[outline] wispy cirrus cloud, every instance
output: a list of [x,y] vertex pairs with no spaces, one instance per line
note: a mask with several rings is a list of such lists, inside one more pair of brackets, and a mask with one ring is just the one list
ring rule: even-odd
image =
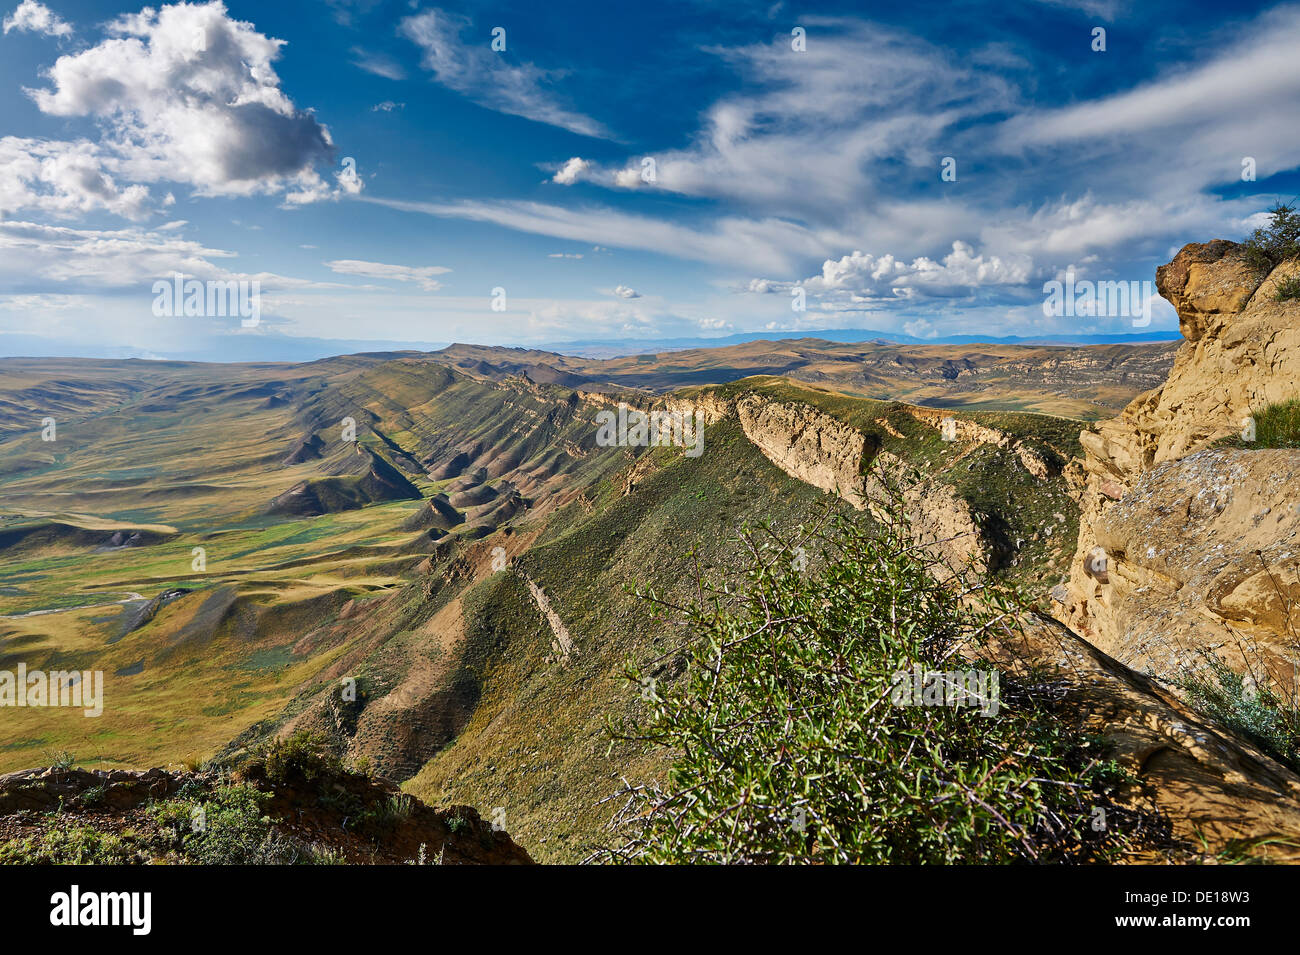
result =
[[465,43],[460,37],[474,26],[470,18],[434,8],[403,19],[398,31],[417,45],[422,53],[422,66],[431,72],[435,81],[488,108],[566,129],[589,137],[606,138],[610,135],[599,121],[565,107],[550,88],[559,75],[556,71],[543,69],[531,63],[512,63],[504,52],[492,52],[487,35]]
[[230,267],[238,255],[233,251],[209,246],[180,234],[181,222],[158,228],[90,229],[15,220],[0,221],[0,286],[18,293],[39,292],[43,284],[53,282],[67,293],[144,289],[157,280],[171,278],[176,272],[201,279],[234,279],[257,280],[269,289],[317,289],[352,290],[360,287],[305,279],[265,272],[242,272]]
[[325,262],[325,266],[335,273],[352,275],[403,282],[413,282],[426,291],[438,291],[442,286],[433,276],[449,273],[451,269],[439,266],[414,267],[359,260],[334,260]]
[[462,201],[442,203],[376,198],[362,200],[392,208],[440,217],[492,223],[515,230],[599,245],[612,245],[716,264],[742,262],[773,271],[789,270],[801,257],[815,256],[830,243],[849,241],[844,234],[817,232],[795,222],[778,219],[716,218],[703,229],[672,220],[623,212],[602,206],[574,209],[552,204],[522,201]]
[[406,70],[391,57],[381,53],[374,53],[360,47],[353,47],[351,52],[353,56],[352,64],[371,74],[395,81],[406,79]]

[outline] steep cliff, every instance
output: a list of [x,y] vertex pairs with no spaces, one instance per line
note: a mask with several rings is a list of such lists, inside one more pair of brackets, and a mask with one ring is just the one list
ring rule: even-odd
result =
[[707,425],[725,418],[735,419],[750,442],[786,474],[863,509],[880,493],[881,478],[899,487],[917,539],[947,565],[981,571],[1012,568],[1017,574],[1033,568],[1032,589],[1062,570],[1074,533],[1064,513],[1073,510],[1064,462],[1074,453],[1073,430],[1064,420],[1037,415],[972,415],[919,407],[898,402],[876,402],[803,387],[783,379],[760,377],[726,386],[677,393],[663,400],[669,411],[696,415]]
[[1171,262],[1157,270],[1157,289],[1177,308],[1184,339],[1166,384],[1136,398],[1118,417],[1081,434],[1086,480],[1080,499],[1080,532],[1068,586],[1058,595],[1060,616],[1077,632],[1122,661],[1171,678],[1198,652],[1212,648],[1230,663],[1254,656],[1279,678],[1290,681],[1296,629],[1298,503],[1300,451],[1209,448],[1248,429],[1250,417],[1267,406],[1300,395],[1300,300],[1277,300],[1278,281],[1297,272],[1296,262],[1284,262],[1265,277],[1250,270],[1235,243],[1220,240],[1185,246]]

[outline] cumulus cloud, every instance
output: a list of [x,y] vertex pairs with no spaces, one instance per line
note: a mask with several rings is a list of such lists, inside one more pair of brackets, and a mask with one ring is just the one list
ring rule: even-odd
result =
[[469,18],[437,9],[430,9],[402,20],[398,31],[421,48],[423,67],[431,72],[437,82],[488,108],[555,126],[590,137],[605,137],[609,135],[601,124],[591,118],[563,107],[548,88],[557,76],[554,72],[542,69],[530,63],[512,64],[505,53],[494,52],[482,38],[472,43],[463,43],[459,36],[473,25]]
[[[808,52],[791,56],[787,35],[765,44],[710,50],[734,67],[743,83],[702,112],[702,124],[686,147],[656,151],[653,181],[642,176],[643,157],[562,169],[556,181],[582,180],[615,188],[667,191],[718,200],[725,212],[706,227],[654,222],[639,240],[622,228],[623,212],[590,208],[541,214],[522,205],[466,208],[471,217],[560,236],[585,238],[682,257],[741,263],[756,245],[769,261],[801,262],[794,274],[807,268],[809,239],[825,242],[812,261],[850,247],[873,253],[866,277],[883,268],[902,270],[865,283],[859,294],[885,298],[963,296],[975,288],[1032,283],[1054,269],[1103,253],[1120,262],[1161,255],[1177,236],[1242,233],[1242,218],[1259,200],[1222,198],[1216,188],[1240,179],[1242,153],[1257,158],[1261,178],[1295,167],[1296,137],[1293,127],[1256,108],[1259,101],[1290,102],[1300,98],[1300,58],[1294,57],[1294,37],[1300,34],[1300,8],[1283,6],[1225,36],[1188,68],[1170,68],[1124,92],[1063,107],[1030,108],[1006,71],[987,67],[987,48],[963,55],[880,25],[842,19],[811,24]],[[937,174],[939,156],[958,155],[964,180],[968,169],[997,167],[976,189],[942,187]],[[785,277],[755,279],[754,291],[791,287]],[[728,251],[720,241],[701,242],[709,233],[750,239]],[[611,220],[605,236],[577,225],[605,215]],[[980,263],[952,243],[960,235],[981,251]],[[1110,5],[1082,3],[1091,13]]]
[[633,289],[623,284],[620,284],[613,289],[613,294],[618,297],[625,299],[630,299],[639,298],[640,294]]
[[573,157],[568,160],[557,170],[552,178],[553,182],[563,185],[572,185],[585,175],[591,166],[590,162],[579,157]]
[[54,13],[49,8],[35,0],[23,0],[11,15],[6,17],[3,22],[3,31],[6,35],[12,30],[38,33],[48,36],[62,37],[72,35],[73,27]]
[[386,101],[373,105],[372,112],[391,112],[404,109],[406,103],[399,103],[391,101]]
[[140,183],[167,181],[189,184],[200,195],[249,195],[285,192],[289,203],[312,201],[337,195],[321,178],[315,166],[330,160],[334,149],[328,130],[308,111],[298,108],[283,91],[272,64],[279,56],[284,42],[258,33],[250,23],[230,19],[222,2],[178,4],[121,16],[105,27],[111,38],[78,53],[61,56],[45,74],[51,87],[26,91],[42,112],[57,117],[92,117],[104,127],[103,149],[115,155],[115,169],[125,178]]
[[443,286],[433,276],[451,272],[449,268],[437,266],[421,267],[413,267],[358,260],[334,260],[323,263],[335,273],[353,275],[404,282],[413,282],[426,291],[436,291]]
[[6,136],[0,139],[0,197],[0,214],[9,214],[24,209],[36,209],[62,218],[102,210],[131,219],[142,219],[152,210],[149,189],[140,184],[126,185],[119,182],[110,169],[115,165],[115,157],[105,155],[97,145],[86,140],[66,142]]
[[1014,286],[1027,284],[1033,272],[1033,261],[1027,256],[1016,256],[1011,259],[977,253],[968,243],[957,241],[952,244],[952,251],[939,262],[921,255],[908,263],[889,254],[878,255],[857,251],[834,260],[826,260],[820,273],[794,283],[759,278],[751,280],[745,288],[749,292],[767,294],[787,291],[797,285],[827,301],[856,304],[880,299],[943,298],[969,296],[979,289],[991,286]]

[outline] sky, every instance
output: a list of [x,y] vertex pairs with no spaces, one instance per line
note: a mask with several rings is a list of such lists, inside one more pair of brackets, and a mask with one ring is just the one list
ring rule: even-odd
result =
[[[518,2],[429,5],[413,0],[313,0],[141,5],[89,0],[0,0],[0,354],[299,360],[348,351],[466,342],[529,346],[862,328],[929,339],[950,335],[1029,336],[1148,332],[1178,328],[1173,309],[1153,295],[1149,327],[1127,315],[1045,316],[1045,283],[1064,278],[1144,282],[1186,242],[1244,238],[1272,204],[1300,194],[1300,5],[1104,0],[968,3]],[[158,285],[180,275],[200,281],[234,281],[257,293],[258,320],[158,307]]]

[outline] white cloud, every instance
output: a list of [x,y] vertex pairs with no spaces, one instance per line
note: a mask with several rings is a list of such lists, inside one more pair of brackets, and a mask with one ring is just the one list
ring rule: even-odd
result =
[[1121,0],[1036,0],[1045,5],[1077,10],[1086,15],[1096,17],[1109,22],[1114,20],[1121,6]]
[[826,260],[820,273],[795,284],[768,279],[752,279],[745,291],[762,294],[784,292],[797,285],[831,303],[859,305],[867,301],[969,296],[978,289],[994,286],[1020,286],[1028,282],[1033,272],[1032,259],[1021,254],[1008,260],[997,256],[977,254],[968,243],[957,241],[952,244],[952,251],[939,262],[923,256],[906,262],[889,254],[879,255],[855,251],[836,260]]
[[591,166],[590,162],[579,157],[572,157],[563,164],[555,173],[551,181],[564,185],[572,185],[585,175]]
[[359,68],[374,75],[395,81],[400,81],[406,78],[405,70],[398,63],[388,56],[369,52],[359,47],[353,47],[351,51],[354,57],[353,64]]
[[609,208],[570,209],[550,204],[515,201],[490,202],[470,201],[439,203],[373,198],[365,200],[391,208],[443,217],[494,223],[507,228],[590,244],[604,252],[607,245],[650,251],[674,257],[735,266],[740,261],[753,268],[771,272],[788,272],[799,259],[821,257],[827,247],[843,247],[853,241],[844,233],[836,231],[814,231],[802,225],[779,219],[753,219],[725,217],[714,220],[709,227],[699,229],[680,223],[617,211]]
[[229,261],[238,257],[235,252],[209,247],[178,235],[174,229],[81,229],[14,220],[0,222],[0,286],[19,294],[48,291],[52,282],[68,290],[65,294],[77,294],[82,291],[107,291],[149,287],[155,280],[171,278],[176,272],[201,279],[242,279],[259,281],[267,289],[353,289],[357,287],[338,283],[326,283],[263,272],[253,273],[237,272],[228,267]]
[[406,103],[399,103],[391,101],[386,101],[376,104],[372,108],[372,112],[391,112],[404,109]]
[[38,33],[48,36],[62,37],[71,35],[73,31],[72,26],[52,12],[49,8],[35,0],[23,0],[11,15],[3,20],[3,31],[6,35],[12,30]]
[[[879,170],[896,166],[911,184],[919,168],[937,169],[935,144],[950,127],[1012,108],[1017,96],[1006,81],[989,71],[976,69],[946,51],[878,24],[849,20],[811,20],[806,53],[791,52],[788,31],[769,43],[710,51],[731,64],[744,82],[744,92],[728,95],[708,108],[690,146],[653,152],[589,172],[590,180],[625,189],[655,189],[695,196],[730,199],[771,214],[836,223],[894,191]],[[654,181],[648,183],[642,175],[645,158],[654,159]]]
[[413,267],[357,260],[335,260],[324,262],[326,266],[336,273],[407,282],[415,282],[425,291],[436,291],[443,286],[432,277],[450,272],[449,268],[437,266],[423,267]]
[[1286,5],[1267,12],[1234,34],[1224,31],[1185,68],[1173,70],[1126,91],[1064,107],[1024,111],[1003,123],[992,138],[994,147],[1007,155],[1039,154],[1053,158],[1041,171],[1081,180],[1112,197],[1176,199],[1201,190],[1241,181],[1242,161],[1247,156],[1256,159],[1259,180],[1297,165],[1297,137],[1293,123],[1279,122],[1277,109],[1300,100],[1300,58],[1295,55],[1300,29],[1300,8]]
[[55,293],[34,293],[36,294],[0,295],[0,310],[20,312],[82,310],[93,308],[97,302],[94,297],[86,295],[71,295]]
[[398,31],[421,47],[423,65],[439,83],[488,108],[566,129],[579,134],[600,138],[609,135],[602,125],[591,118],[564,108],[547,88],[555,77],[554,73],[528,63],[512,65],[505,53],[492,52],[487,42],[461,43],[460,34],[472,26],[469,18],[437,9],[430,9],[402,20]]
[[137,182],[171,181],[189,184],[201,195],[247,195],[286,192],[288,202],[297,203],[335,196],[314,168],[332,157],[332,139],[310,111],[299,109],[281,89],[272,65],[284,43],[258,33],[251,24],[230,19],[222,2],[203,4],[177,4],[121,16],[106,26],[111,38],[77,53],[63,56],[45,73],[52,87],[26,91],[45,114],[61,117],[89,117],[98,120],[105,131],[101,149],[117,156],[115,168],[124,178]]
[[620,284],[613,289],[612,294],[623,299],[630,299],[639,298],[640,294],[633,289],[623,284]]
[[141,219],[151,211],[150,193],[146,186],[120,184],[113,173],[117,158],[105,155],[97,145],[86,140],[68,142],[7,136],[0,139],[0,214],[10,214],[25,209],[37,209],[63,218],[102,210],[131,219]]

